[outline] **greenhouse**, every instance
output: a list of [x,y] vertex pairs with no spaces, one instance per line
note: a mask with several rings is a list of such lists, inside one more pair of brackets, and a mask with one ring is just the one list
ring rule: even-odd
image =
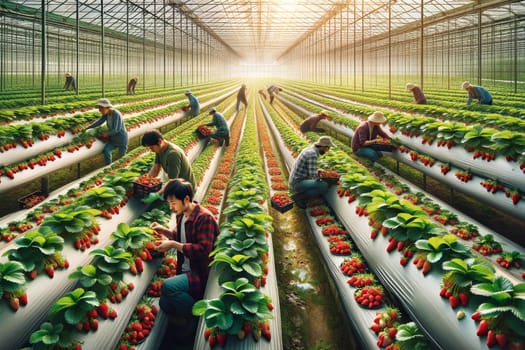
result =
[[159,1],[99,0],[0,1],[0,336],[2,349],[94,350],[133,349],[272,349],[303,350],[525,349],[525,21],[525,0],[454,1],[450,0],[167,0]]

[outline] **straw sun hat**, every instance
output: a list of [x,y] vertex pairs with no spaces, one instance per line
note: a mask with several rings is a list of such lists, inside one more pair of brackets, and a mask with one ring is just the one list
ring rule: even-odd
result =
[[382,124],[382,123],[386,122],[386,118],[384,116],[382,112],[376,111],[368,117],[368,121],[371,122]]

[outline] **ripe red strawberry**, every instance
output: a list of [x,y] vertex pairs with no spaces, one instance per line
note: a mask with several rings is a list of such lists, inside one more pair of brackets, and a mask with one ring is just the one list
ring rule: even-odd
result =
[[487,335],[487,334],[489,330],[489,325],[487,320],[481,320],[477,330],[477,335],[480,337]]
[[98,308],[98,313],[103,317],[101,318],[108,319],[109,317],[109,308],[108,304],[104,303],[102,304],[100,304]]
[[211,348],[215,347],[217,344],[217,340],[215,335],[211,335],[208,339],[208,343],[210,347]]
[[216,336],[217,342],[220,346],[224,348],[226,344],[227,338],[226,334],[219,332]]
[[52,266],[47,266],[49,267],[45,267],[45,271],[47,275],[51,278],[55,277],[54,276],[54,270]]
[[466,306],[468,303],[468,299],[469,299],[468,295],[464,293],[460,293],[459,296],[459,300],[462,306]]
[[387,246],[386,250],[387,252],[391,252],[395,249],[397,244],[397,240],[393,238],[392,237],[388,245]]
[[479,311],[478,311],[474,313],[473,313],[471,317],[472,319],[476,321],[480,321],[481,319],[481,315]]
[[19,298],[19,301],[20,305],[24,306],[27,305],[28,301],[28,297],[26,293],[22,294]]
[[425,259],[423,266],[422,273],[425,275],[429,273],[427,272],[429,272],[431,268],[431,264],[426,260]]
[[397,333],[397,329],[393,327],[389,329],[388,332],[390,338],[394,339],[394,338]]
[[452,308],[454,309],[458,306],[459,302],[459,300],[456,296],[452,295],[449,298],[449,302]]
[[508,335],[504,333],[500,333],[496,334],[496,341],[498,345],[501,349],[505,349],[506,346],[508,342]]
[[496,333],[492,330],[488,330],[486,342],[487,346],[491,347],[495,345],[496,343]]
[[136,257],[135,260],[135,264],[138,272],[141,273],[142,273],[144,269],[143,265],[143,261],[141,257]]
[[210,328],[206,328],[204,331],[204,336],[207,341],[211,335],[211,330]]
[[15,311],[17,311],[18,310],[20,305],[19,298],[15,298],[17,297],[10,299],[10,307]]

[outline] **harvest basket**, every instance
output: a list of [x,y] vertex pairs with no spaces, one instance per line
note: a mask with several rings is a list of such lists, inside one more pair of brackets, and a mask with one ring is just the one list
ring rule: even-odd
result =
[[337,177],[322,177],[319,179],[326,182],[330,185],[334,185],[337,184],[340,178],[339,176]]
[[136,182],[134,182],[133,185],[133,194],[135,198],[143,198],[149,195],[150,193],[157,192],[161,189],[162,185],[162,183],[160,182],[154,185],[149,186],[147,185]]
[[18,203],[19,209],[28,209],[33,207],[43,201],[47,196],[44,192],[40,191],[36,191],[36,192],[31,193],[18,199]]
[[289,202],[289,203],[282,206],[272,200],[271,201],[271,207],[282,213],[286,212],[293,208],[293,202]]

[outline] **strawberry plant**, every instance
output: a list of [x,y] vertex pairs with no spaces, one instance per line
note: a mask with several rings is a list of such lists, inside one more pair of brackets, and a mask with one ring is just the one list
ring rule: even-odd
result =
[[93,188],[87,191],[81,199],[81,204],[92,208],[101,210],[102,211],[101,215],[109,219],[112,217],[111,213],[109,212],[110,208],[118,208],[120,204],[123,201],[126,191],[122,186],[110,187],[101,186],[103,187]]
[[473,245],[472,248],[480,253],[485,256],[490,255],[496,254],[502,252],[502,248],[500,243],[494,240],[494,236],[490,234],[485,235],[480,235]]
[[493,134],[491,137],[492,144],[488,147],[498,154],[505,156],[508,161],[517,161],[520,156],[525,152],[525,134],[521,133],[517,133],[509,130],[505,130]]
[[74,337],[72,332],[65,329],[67,326],[61,323],[54,324],[50,322],[44,322],[39,329],[33,332],[29,340],[32,345],[32,349],[37,350],[51,350],[59,348],[60,349],[81,349],[81,345]]
[[464,258],[469,257],[469,248],[458,241],[457,237],[451,234],[446,234],[446,235],[430,237],[429,239],[422,239],[415,242],[415,245],[418,250],[426,255],[426,259],[429,263],[433,264],[445,259],[458,258]]
[[117,226],[117,230],[111,234],[111,238],[115,239],[114,244],[115,246],[131,253],[135,257],[139,257],[143,260],[148,261],[152,259],[152,256],[150,250],[154,248],[152,244],[154,231],[148,227],[143,227],[135,226],[131,227],[125,223],[121,223]]
[[65,325],[73,326],[80,330],[87,328],[84,323],[88,318],[87,313],[92,310],[96,309],[100,304],[94,291],[86,291],[80,287],[63,296],[52,305],[49,314],[49,318],[52,322],[61,323]]
[[456,258],[444,262],[442,266],[445,273],[442,278],[440,296],[448,299],[452,308],[456,308],[460,304],[465,307],[468,302],[470,294],[470,289],[473,284],[492,281],[494,277],[495,271],[492,265],[485,260],[474,258],[463,260]]
[[0,295],[4,299],[8,300],[10,306],[14,311],[18,310],[20,305],[27,305],[27,295],[25,291],[25,284],[26,280],[24,274],[24,267],[20,262],[14,261],[9,261],[4,263],[0,263]]
[[486,301],[479,305],[476,311],[476,319],[480,322],[477,331],[477,335],[481,337],[486,336],[486,341],[488,346],[494,346],[499,341],[503,348],[511,340],[517,343],[521,340],[521,345],[524,345],[523,340],[525,336],[525,302],[523,296],[525,293],[525,283],[520,283],[515,285],[505,277],[499,276],[490,282],[480,283],[471,287],[471,293],[484,297]]
[[[425,335],[422,332],[414,322],[407,322],[409,323],[399,325],[397,328],[397,332],[395,335],[396,342],[395,340],[394,346],[397,346],[397,349],[426,349],[430,348],[430,345],[426,339]],[[394,348],[390,349],[394,350]]]
[[66,207],[62,210],[53,214],[45,219],[42,224],[42,228],[46,227],[58,234],[65,236],[69,236],[75,240],[75,248],[83,250],[90,247],[92,243],[98,242],[98,239],[94,236],[99,233],[100,228],[96,222],[95,216],[99,214],[99,210],[93,209],[86,206],[69,206],[71,207]]
[[253,339],[259,340],[261,333],[260,325],[266,321],[273,318],[271,311],[271,303],[268,297],[261,292],[258,288],[249,283],[248,279],[244,278],[238,279],[220,284],[224,291],[215,299],[204,299],[196,302],[193,307],[193,314],[196,316],[203,316],[206,326],[214,336],[208,334],[208,340],[211,347],[216,343],[217,339],[215,335],[219,334],[226,335],[237,335],[248,323],[254,332],[254,326],[258,325],[258,329]]
[[459,237],[464,240],[470,240],[478,236],[479,236],[479,230],[477,226],[473,224],[466,222],[460,222],[455,225],[455,226],[450,232],[453,234],[457,235]]
[[65,268],[69,266],[67,260],[59,253],[62,251],[64,242],[63,238],[59,236],[48,227],[41,227],[39,231],[31,231],[27,233],[22,237],[16,240],[17,248],[8,251],[3,255],[8,255],[8,258],[13,261],[17,261],[23,264],[25,270],[28,274],[29,278],[34,279],[39,272],[45,271],[51,279],[54,275],[55,268]]
[[519,269],[521,266],[519,260],[525,258],[525,255],[517,251],[512,251],[514,252],[502,252],[498,258],[496,260],[497,263],[504,268],[508,269],[512,267]]

